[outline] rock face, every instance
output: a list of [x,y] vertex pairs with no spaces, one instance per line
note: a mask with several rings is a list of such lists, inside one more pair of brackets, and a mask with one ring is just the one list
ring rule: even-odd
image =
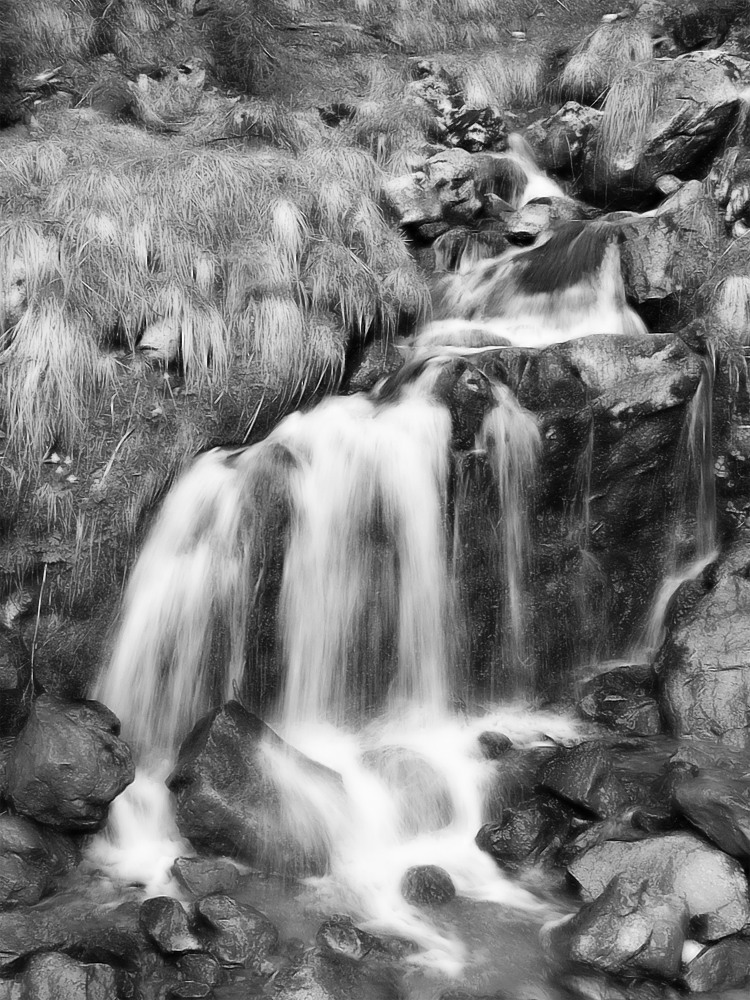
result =
[[701,940],[711,941],[738,932],[750,921],[750,905],[747,882],[739,864],[692,834],[675,833],[631,843],[609,841],[593,848],[574,861],[567,869],[580,885],[584,899],[591,900],[599,896],[616,875],[625,875],[632,882],[648,880],[652,892],[663,897],[676,896],[684,900],[690,920],[699,920]]
[[613,879],[597,899],[583,906],[577,914],[552,926],[547,932],[547,942],[554,951],[568,959],[610,974],[629,976],[653,976],[673,981],[679,972],[682,951],[688,924],[688,914],[684,900],[677,895],[650,891],[647,880],[631,883],[622,875]]
[[750,700],[750,542],[741,537],[724,558],[706,593],[693,607],[682,610],[672,625],[658,661],[662,709],[675,736],[699,736],[737,747],[750,747],[747,706]]
[[[258,718],[247,711],[237,702],[231,702],[206,716],[198,723],[182,745],[176,766],[167,783],[175,795],[178,827],[196,848],[212,853],[239,857],[268,870],[309,874],[325,870],[328,849],[325,819],[318,799],[299,799],[297,809],[289,815],[279,793],[279,783],[291,767],[295,775],[298,790],[314,784],[330,805],[341,794],[340,779],[335,773],[311,761],[292,749]],[[280,766],[273,768],[274,757]]]
[[54,889],[59,876],[74,866],[77,856],[75,848],[62,836],[40,827],[28,819],[6,813],[0,816],[0,908],[7,908],[20,904],[32,904]]
[[60,830],[89,831],[97,829],[105,820],[110,802],[134,779],[134,768],[129,748],[118,736],[120,723],[108,709],[96,702],[69,703],[49,695],[42,695],[33,705],[27,723],[17,740],[7,765],[9,798],[18,812]]
[[632,87],[643,87],[643,93],[631,98],[645,109],[651,102],[654,110],[644,123],[642,132],[632,126],[613,139],[606,136],[607,118],[614,120],[619,110],[615,105],[624,99],[614,89],[610,94],[600,129],[587,150],[584,165],[584,190],[594,198],[611,198],[626,190],[630,195],[650,191],[660,175],[669,174],[683,176],[725,136],[737,114],[739,103],[738,91],[729,80],[722,67],[709,62],[687,60],[656,60]]
[[652,735],[661,731],[661,723],[657,701],[654,697],[656,689],[656,679],[653,669],[647,664],[618,665],[618,666],[605,670],[586,680],[582,685],[579,697],[579,710],[584,717],[607,725],[619,731],[640,735]]

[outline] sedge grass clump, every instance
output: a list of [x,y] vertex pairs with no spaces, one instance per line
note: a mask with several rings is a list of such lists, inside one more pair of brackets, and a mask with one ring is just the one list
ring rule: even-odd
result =
[[619,162],[634,162],[642,149],[650,126],[654,119],[663,88],[663,76],[656,62],[649,61],[632,67],[614,82],[606,98],[597,147],[597,155],[606,167]]
[[464,58],[451,67],[458,79],[468,105],[472,107],[490,107],[502,110],[514,106],[531,107],[537,104],[541,97],[546,83],[547,61],[542,52],[526,46],[509,51],[484,53],[475,59],[468,60]]
[[730,274],[712,285],[708,297],[711,317],[719,328],[736,344],[743,346],[750,346],[750,274]]
[[576,48],[560,76],[559,85],[562,100],[574,100],[589,104],[603,100],[610,86],[633,66],[641,65],[653,58],[653,43],[651,34],[647,27],[636,19],[627,18],[601,24]]
[[85,3],[80,0],[37,0],[33,3],[17,0],[4,5],[0,12],[3,16],[3,44],[12,44],[18,71],[28,76],[53,69],[71,60],[86,57],[93,42],[95,22]]

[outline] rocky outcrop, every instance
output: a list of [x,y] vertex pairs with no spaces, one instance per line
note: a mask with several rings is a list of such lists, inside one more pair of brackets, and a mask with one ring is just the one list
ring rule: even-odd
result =
[[600,896],[613,878],[620,875],[635,883],[648,879],[651,892],[663,898],[677,897],[683,900],[695,928],[693,935],[704,941],[712,941],[740,931],[750,920],[750,903],[746,878],[738,863],[690,833],[673,833],[636,842],[608,841],[589,850],[574,861],[567,869],[580,886],[584,900],[593,900]]
[[750,700],[750,543],[742,538],[735,543],[719,566],[703,584],[704,596],[694,590],[693,595],[701,597],[691,606],[678,608],[657,663],[660,682],[660,702],[671,729],[678,736],[697,736],[739,747],[750,747],[750,730],[747,707]]
[[73,831],[90,831],[99,828],[105,820],[111,802],[134,778],[134,768],[129,748],[119,737],[119,721],[108,709],[94,701],[72,703],[44,694],[33,704],[29,718],[14,747],[7,765],[8,795],[17,812],[60,830]]
[[[738,90],[728,79],[723,67],[709,61],[679,60],[657,60],[645,67],[621,90],[615,88],[610,92],[600,127],[587,150],[584,163],[584,188],[586,195],[596,200],[622,199],[650,191],[660,176],[666,174],[686,175],[724,138],[736,117],[739,105]],[[628,101],[637,106],[627,127],[619,121],[624,112],[621,105]]]
[[[181,832],[200,850],[237,857],[266,869],[289,873],[311,873],[325,870],[328,852],[326,826],[319,801],[304,799],[304,784],[314,784],[321,793],[336,800],[341,793],[340,779],[335,773],[311,761],[290,747],[257,717],[248,712],[238,702],[231,702],[199,721],[182,745],[176,766],[167,782],[176,799],[177,821]],[[295,811],[288,809],[279,790],[285,767],[294,769],[301,794]],[[281,765],[273,768],[274,755]]]

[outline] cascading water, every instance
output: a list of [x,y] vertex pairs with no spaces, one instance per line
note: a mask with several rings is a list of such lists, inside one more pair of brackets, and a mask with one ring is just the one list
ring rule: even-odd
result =
[[[115,804],[109,829],[92,847],[92,860],[159,891],[174,855],[185,851],[171,818],[164,780],[186,731],[211,707],[248,690],[249,659],[260,589],[268,584],[269,546],[283,549],[276,615],[280,671],[275,726],[287,741],[343,775],[344,799],[299,772],[292,760],[269,746],[266,756],[295,826],[322,831],[330,852],[330,888],[340,903],[381,928],[407,932],[445,965],[457,960],[456,945],[430,929],[400,897],[399,882],[409,863],[443,863],[463,894],[533,905],[531,896],[511,885],[472,840],[483,819],[484,791],[493,769],[476,755],[476,737],[491,721],[481,716],[470,723],[450,712],[451,700],[457,694],[458,624],[462,531],[472,505],[458,501],[461,463],[455,458],[451,412],[439,394],[450,361],[433,359],[392,398],[359,396],[327,400],[311,411],[291,415],[259,446],[203,455],[167,499],[130,581],[116,651],[96,694],[117,712],[140,758],[138,779]],[[525,509],[539,448],[537,424],[505,386],[492,385],[483,418],[477,422],[472,457],[490,478],[494,573],[506,585],[496,627],[501,646],[497,663],[513,694],[524,694],[522,668],[530,670],[525,648],[524,594],[529,538]],[[539,722],[506,720],[520,742],[537,737]],[[569,725],[547,718],[544,731],[570,736]],[[158,845],[148,871],[148,845]]]
[[666,619],[673,597],[682,584],[697,579],[717,557],[715,484],[712,439],[713,392],[715,373],[715,359],[712,352],[705,357],[702,376],[696,393],[689,406],[679,456],[685,482],[683,496],[694,494],[694,545],[691,557],[686,561],[679,556],[679,534],[685,517],[678,517],[672,539],[666,576],[655,596],[644,631],[632,656],[638,659],[652,658],[664,640]]

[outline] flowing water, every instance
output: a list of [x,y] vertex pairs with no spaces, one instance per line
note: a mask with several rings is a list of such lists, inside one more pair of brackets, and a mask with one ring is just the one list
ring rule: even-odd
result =
[[[471,445],[457,444],[450,399],[441,387],[456,354],[519,345],[536,347],[594,333],[641,333],[644,327],[625,302],[617,243],[605,227],[569,231],[561,250],[552,236],[542,253],[516,252],[477,266],[454,283],[446,298],[456,318],[427,329],[416,340],[414,376],[391,389],[324,401],[310,411],[291,414],[260,445],[203,454],[166,498],[128,584],[114,655],[94,694],[117,714],[139,760],[136,781],[114,804],[108,829],[91,846],[90,861],[119,879],[144,885],[148,894],[172,890],[168,870],[175,856],[190,852],[177,831],[165,782],[184,736],[208,710],[236,696],[257,709],[289,744],[342,775],[343,791],[312,778],[270,743],[265,758],[293,825],[326,842],[330,872],[312,883],[322,912],[345,911],[371,929],[404,935],[421,945],[417,960],[452,976],[468,961],[465,942],[406,903],[399,890],[404,871],[414,864],[436,864],[449,871],[460,896],[542,916],[556,911],[506,877],[473,842],[498,783],[499,765],[481,755],[478,738],[483,731],[503,732],[520,748],[573,738],[574,726],[559,715],[531,712],[522,702],[536,691],[528,585],[532,547],[529,506],[541,444],[539,427],[506,386],[494,381]],[[695,559],[678,566],[657,597],[645,644],[656,644],[672,592],[711,558],[715,535],[710,458],[711,377],[708,365],[686,429],[697,499]],[[472,659],[472,589],[479,544],[492,620],[483,624],[492,646],[484,688],[472,691],[461,662]],[[590,537],[589,499],[593,442],[592,435],[579,464],[573,515],[585,569]],[[539,270],[557,261],[545,284]]]

